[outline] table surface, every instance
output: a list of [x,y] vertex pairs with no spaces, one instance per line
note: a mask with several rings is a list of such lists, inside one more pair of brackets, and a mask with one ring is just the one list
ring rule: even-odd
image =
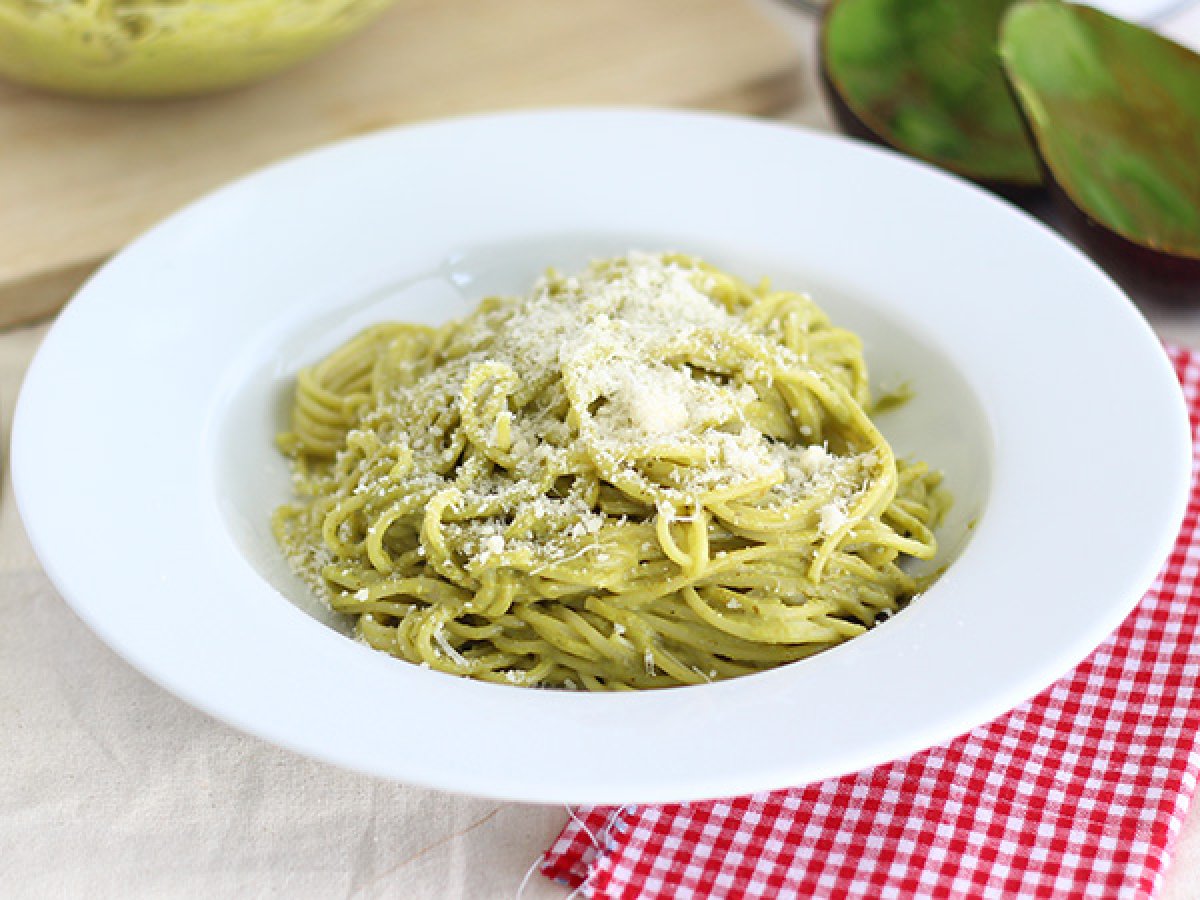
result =
[[[96,897],[304,896],[513,898],[544,900],[567,897],[569,891],[529,872],[569,815],[564,807],[541,807],[458,796],[405,786],[344,772],[243,735],[178,701],[125,665],[74,617],[47,581],[20,527],[7,474],[0,504],[0,712],[0,877],[7,896],[86,895]],[[767,0],[758,0],[793,36],[807,67],[801,104],[783,118],[822,130],[832,127],[815,87],[812,21]],[[7,437],[19,381],[47,326],[41,325],[0,334],[0,425]],[[1200,896],[1200,810],[1197,806],[1183,830],[1163,896],[1175,900]],[[1138,304],[1162,337],[1200,349],[1200,311]],[[1200,12],[1185,13],[1180,25],[1200,37]]]

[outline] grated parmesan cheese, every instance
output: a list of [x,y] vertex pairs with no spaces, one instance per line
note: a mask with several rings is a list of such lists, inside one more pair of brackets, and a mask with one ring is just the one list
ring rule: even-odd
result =
[[822,534],[832,534],[845,525],[848,520],[848,513],[836,503],[830,502],[821,507],[819,511],[819,529]]
[[[772,439],[748,423],[751,409],[762,406],[756,385],[769,385],[774,369],[802,365],[799,356],[707,294],[716,284],[708,274],[658,254],[632,252],[623,258],[595,263],[578,275],[546,274],[527,297],[498,299],[456,333],[435,373],[397,388],[392,402],[382,405],[361,424],[363,433],[403,439],[412,453],[405,484],[430,499],[454,480],[445,473],[462,451],[454,442],[468,403],[493,403],[494,391],[517,391],[536,384],[545,402],[490,409],[487,434],[500,451],[511,454],[512,468],[493,468],[461,482],[461,498],[451,504],[445,534],[471,555],[469,566],[486,567],[504,553],[536,559],[535,573],[600,546],[579,547],[586,536],[599,534],[606,517],[581,495],[542,492],[545,471],[571,471],[571,443],[586,435],[607,469],[637,479],[639,460],[684,458],[702,463],[664,467],[654,478],[662,496],[658,515],[680,522],[678,510],[696,509],[699,495],[750,481],[763,484],[763,506],[788,504],[808,495],[830,499],[820,510],[820,531],[830,534],[844,523],[848,501],[864,486],[863,471],[874,461],[832,454],[825,445],[795,447]],[[717,375],[700,367],[688,349],[734,339],[750,343],[761,358],[733,376]],[[484,364],[500,373],[465,399],[464,386]],[[401,435],[388,432],[415,413],[430,426]],[[364,471],[356,491],[367,492],[379,473]],[[497,510],[492,517],[462,516],[467,507]],[[344,523],[339,535],[348,543],[356,539]],[[523,517],[524,529],[511,529],[514,514]],[[590,557],[599,565],[611,559],[605,552]],[[571,414],[563,417],[570,379]],[[423,557],[427,549],[419,542],[415,552]]]

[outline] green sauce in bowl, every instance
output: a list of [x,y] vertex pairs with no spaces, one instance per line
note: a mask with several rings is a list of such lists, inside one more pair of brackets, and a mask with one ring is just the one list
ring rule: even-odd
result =
[[365,24],[391,4],[392,0],[0,0],[0,75],[57,92],[99,97],[164,97],[194,95],[244,84],[266,77],[316,53]]

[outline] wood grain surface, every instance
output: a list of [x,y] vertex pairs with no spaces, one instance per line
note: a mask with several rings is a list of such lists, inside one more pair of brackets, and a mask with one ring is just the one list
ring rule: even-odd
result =
[[97,264],[166,214],[215,186],[273,160],[335,139],[396,124],[482,110],[551,105],[615,103],[698,106],[767,114],[794,101],[800,59],[791,40],[746,0],[402,0],[368,30],[321,57],[261,85],[208,98],[144,103],[89,102],[56,97],[0,82],[0,327],[53,313]]

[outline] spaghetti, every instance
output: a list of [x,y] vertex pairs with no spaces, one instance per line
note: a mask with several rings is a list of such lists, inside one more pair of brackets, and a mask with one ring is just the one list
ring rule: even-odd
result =
[[276,510],[273,528],[292,565],[338,611],[355,617],[358,634],[374,648],[445,672],[511,684],[606,690],[693,684],[743,675],[809,656],[862,633],[922,590],[926,582],[901,568],[904,557],[930,559],[936,551],[933,529],[944,508],[938,475],[922,463],[899,461],[870,418],[866,368],[857,336],[836,327],[807,296],[747,283],[689,256],[635,253],[594,263],[578,276],[549,271],[527,297],[487,297],[470,316],[439,328],[392,323],[371,327],[298,377],[291,427],[278,441],[294,462],[297,502]]

